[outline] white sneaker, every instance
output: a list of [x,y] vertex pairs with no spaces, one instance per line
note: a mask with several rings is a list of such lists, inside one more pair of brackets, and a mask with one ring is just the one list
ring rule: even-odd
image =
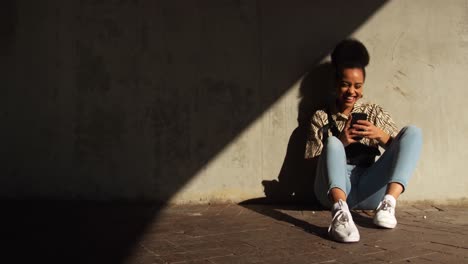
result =
[[332,219],[332,222],[328,230],[329,235],[336,241],[341,242],[358,242],[360,238],[359,232],[357,228],[347,207],[342,200],[338,201],[340,208],[336,211]]
[[391,229],[396,227],[397,223],[397,221],[395,215],[395,208],[391,203],[386,200],[383,200],[379,205],[376,210],[376,212],[373,221],[375,225],[385,228],[389,228]]

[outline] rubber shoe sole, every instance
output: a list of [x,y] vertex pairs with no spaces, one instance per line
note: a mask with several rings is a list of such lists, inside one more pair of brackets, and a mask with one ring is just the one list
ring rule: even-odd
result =
[[335,241],[345,243],[354,243],[359,242],[360,238],[360,237],[359,233],[357,236],[350,236],[343,238],[335,236],[331,234],[330,233],[330,237]]
[[383,228],[392,229],[396,227],[397,223],[394,223],[382,221],[378,221],[377,218],[374,218],[373,221],[374,224],[378,226]]

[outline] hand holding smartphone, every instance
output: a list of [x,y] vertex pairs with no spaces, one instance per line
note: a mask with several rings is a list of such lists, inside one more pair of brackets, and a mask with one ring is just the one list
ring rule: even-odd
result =
[[[365,113],[353,113],[351,114],[352,118],[351,122],[351,126],[352,128],[354,124],[357,124],[357,121],[360,120],[367,120],[367,114]],[[353,139],[358,141],[362,139],[362,137],[354,137]],[[357,130],[360,131],[364,131],[361,129]]]

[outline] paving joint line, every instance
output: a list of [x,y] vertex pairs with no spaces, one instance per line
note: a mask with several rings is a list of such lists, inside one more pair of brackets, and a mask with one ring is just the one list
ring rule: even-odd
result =
[[463,249],[468,249],[468,247],[459,246],[455,245],[447,244],[448,243],[443,243],[435,241],[430,241],[430,243],[442,245],[456,248]]

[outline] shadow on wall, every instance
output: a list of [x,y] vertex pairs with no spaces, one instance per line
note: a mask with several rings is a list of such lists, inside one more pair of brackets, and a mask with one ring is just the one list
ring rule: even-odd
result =
[[[46,200],[148,200],[162,205],[172,197],[217,154],[276,101],[301,76],[320,61],[338,41],[348,36],[374,13],[386,1],[365,0],[357,4],[340,0],[328,1],[220,1],[216,0],[194,1],[170,0],[148,1],[139,0],[27,1],[7,0],[2,6],[1,40],[2,48],[0,65],[4,95],[0,97],[0,114],[3,121],[0,196],[8,205],[0,224],[2,234],[7,232],[17,244],[11,244],[24,252],[31,246],[38,252],[51,252],[69,243],[81,246],[66,248],[65,256],[85,255],[89,263],[121,263],[134,247],[147,226],[158,217],[159,207],[148,207],[110,205],[103,206],[99,203],[61,202],[59,206]],[[299,116],[300,125],[293,134],[279,181],[286,193],[305,196],[310,194],[296,188],[308,179],[293,173],[297,169],[313,165],[297,164],[305,133],[304,121],[308,114],[304,109],[305,117]],[[34,200],[31,205],[9,203],[13,200]],[[309,99],[315,100],[320,87],[313,86]],[[100,251],[99,262],[92,257]],[[33,246],[23,241],[37,241]]]
[[15,30],[16,25],[18,21],[15,1],[11,0],[6,1],[2,2],[2,7],[0,10],[0,37],[2,41],[0,43],[0,57],[7,56],[7,52],[11,50],[14,44]]
[[264,186],[265,198],[256,199],[250,200],[250,203],[254,201],[264,203],[284,203],[307,204],[318,205],[313,192],[314,188],[315,173],[318,159],[304,159],[306,144],[310,127],[310,121],[312,116],[316,110],[325,108],[330,101],[334,99],[334,86],[333,82],[334,78],[334,72],[331,64],[327,62],[314,67],[306,74],[300,85],[300,95],[301,99],[298,108],[298,126],[292,133],[290,137],[285,158],[277,180],[267,181],[263,181],[262,184]]

